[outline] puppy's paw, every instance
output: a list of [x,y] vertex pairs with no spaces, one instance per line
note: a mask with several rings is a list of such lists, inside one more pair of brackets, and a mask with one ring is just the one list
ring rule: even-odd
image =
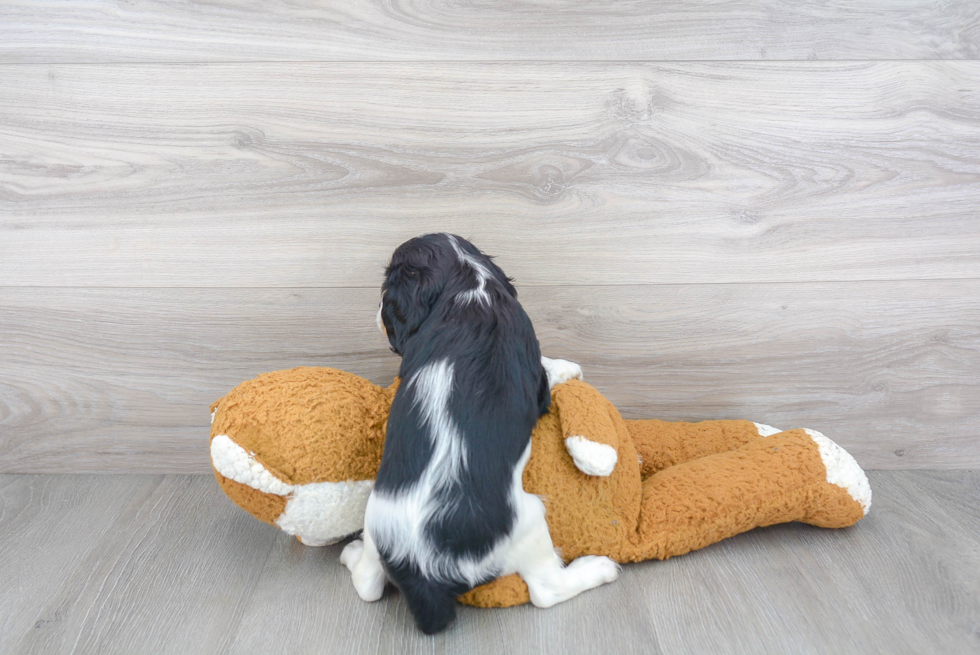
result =
[[550,388],[554,388],[557,384],[573,379],[583,379],[582,370],[578,364],[562,359],[552,359],[545,357],[541,357],[542,364],[547,374]]
[[620,570],[620,566],[610,558],[602,556],[584,556],[578,558],[571,563],[568,568],[575,568],[576,575],[580,575],[588,579],[596,586],[617,580]]
[[565,445],[577,468],[585,474],[593,476],[610,476],[614,470],[618,459],[617,451],[611,446],[591,441],[581,436],[570,436],[565,441]]
[[340,562],[353,572],[355,567],[360,560],[364,549],[364,545],[362,540],[358,539],[349,543],[343,550],[340,556]]

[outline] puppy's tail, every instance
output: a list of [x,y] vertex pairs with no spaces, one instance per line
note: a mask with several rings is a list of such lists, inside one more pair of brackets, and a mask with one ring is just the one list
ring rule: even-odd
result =
[[456,585],[436,582],[418,575],[406,580],[398,581],[401,590],[420,630],[428,636],[442,631],[455,617],[455,600],[458,595]]

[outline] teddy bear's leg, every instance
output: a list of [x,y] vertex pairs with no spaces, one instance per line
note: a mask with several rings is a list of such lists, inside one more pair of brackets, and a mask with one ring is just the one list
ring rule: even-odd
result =
[[863,471],[848,453],[818,432],[797,429],[754,440],[733,451],[711,455],[667,468],[644,481],[639,529],[634,543],[625,547],[619,561],[665,558],[686,553],[755,527],[790,521],[800,521],[823,527],[846,527],[860,520],[869,508],[871,492]]
[[522,492],[522,497],[518,499],[518,518],[503,574],[518,572],[527,585],[531,601],[536,607],[546,608],[569,599],[584,591],[615,580],[618,576],[619,566],[607,557],[591,556],[579,557],[565,567],[555,551],[545,516],[545,509],[541,500],[536,496]]
[[710,420],[693,423],[687,422],[671,422],[650,419],[625,421],[641,463],[641,475],[645,477],[672,466],[710,455],[734,450],[752,441],[780,432],[775,428],[745,420]]
[[378,552],[369,531],[365,528],[362,540],[354,540],[345,547],[340,557],[340,561],[351,571],[352,579],[355,589],[362,600],[369,602],[377,601],[381,598],[387,578]]

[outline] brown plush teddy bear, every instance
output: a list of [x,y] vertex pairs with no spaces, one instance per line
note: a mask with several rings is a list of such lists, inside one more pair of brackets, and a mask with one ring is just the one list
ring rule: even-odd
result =
[[[553,387],[551,411],[540,419],[532,435],[532,453],[523,475],[524,490],[542,497],[553,542],[567,561],[585,555],[605,555],[621,563],[680,555],[758,526],[794,521],[830,528],[850,526],[867,514],[872,496],[865,473],[848,453],[818,432],[801,429],[782,431],[748,421],[730,420],[693,423],[624,419],[607,399],[581,380],[558,381]],[[352,374],[329,368],[298,368],[265,374],[243,383],[212,406],[211,457],[217,480],[227,495],[250,514],[312,545],[332,544],[363,528],[364,511],[381,458],[388,412],[398,382],[384,389]],[[527,586],[513,574],[477,588],[460,598],[461,602],[484,607],[507,606],[529,602]]]

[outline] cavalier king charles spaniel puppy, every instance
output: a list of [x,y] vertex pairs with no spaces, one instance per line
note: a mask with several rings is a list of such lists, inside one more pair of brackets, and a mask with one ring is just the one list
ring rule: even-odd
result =
[[516,290],[500,268],[467,240],[451,234],[429,234],[410,240],[396,249],[386,270],[379,316],[392,350],[402,357],[399,386],[391,407],[381,465],[366,510],[363,536],[346,547],[340,559],[350,569],[357,594],[366,601],[379,600],[388,579],[402,591],[420,629],[428,635],[442,630],[455,616],[455,597],[500,576],[518,572],[529,586],[531,600],[537,607],[549,607],[618,577],[618,566],[609,558],[586,556],[565,567],[553,547],[541,499],[522,490],[522,474],[531,452],[530,435],[539,417],[548,412],[552,384],[582,375],[575,363],[542,358],[532,324],[517,299]]

